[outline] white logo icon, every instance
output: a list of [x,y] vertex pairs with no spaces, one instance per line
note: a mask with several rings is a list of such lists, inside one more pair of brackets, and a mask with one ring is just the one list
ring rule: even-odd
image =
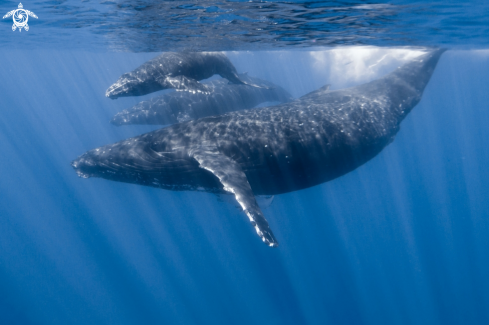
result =
[[28,21],[28,16],[30,16],[37,19],[38,18],[33,12],[23,9],[23,5],[19,2],[18,9],[10,11],[5,16],[4,14],[3,19],[13,16],[13,21],[12,30],[15,31],[18,27],[20,33],[23,27],[27,32],[29,29],[29,27],[27,23]]

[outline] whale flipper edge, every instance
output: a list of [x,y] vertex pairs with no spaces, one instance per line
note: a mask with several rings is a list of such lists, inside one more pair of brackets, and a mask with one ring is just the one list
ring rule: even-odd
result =
[[266,89],[273,89],[276,87],[264,86],[260,86],[252,83],[244,82],[243,80],[243,84],[248,86],[257,88]]
[[[225,78],[230,81],[228,82],[231,84],[237,84],[246,85],[252,87],[264,89],[274,89],[274,87],[264,86],[257,85],[249,81],[246,81],[241,78],[236,74],[238,73],[232,73],[230,74],[221,74],[221,77]],[[245,74],[241,74],[245,77],[247,77],[247,75]]]
[[164,89],[171,88],[178,89],[176,90],[197,91],[207,93],[210,91],[205,85],[194,79],[181,75],[177,76],[160,78],[156,80]]
[[191,151],[190,155],[198,162],[200,167],[210,172],[217,177],[223,186],[225,191],[233,193],[236,199],[245,212],[256,231],[264,243],[271,247],[277,247],[278,243],[273,234],[266,219],[257,203],[247,178],[239,164],[226,156],[218,152],[216,148],[201,147]]

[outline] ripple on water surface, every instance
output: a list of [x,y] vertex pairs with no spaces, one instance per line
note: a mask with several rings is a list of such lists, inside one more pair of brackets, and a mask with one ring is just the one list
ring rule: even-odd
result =
[[[32,3],[25,7],[40,16],[38,20],[28,20],[32,28],[26,33],[12,33],[9,26],[13,21],[6,19],[2,20],[2,28],[6,30],[0,34],[0,42],[9,43],[11,47],[34,47],[56,46],[60,48],[86,48],[89,43],[90,49],[145,52],[187,49],[202,50],[253,50],[288,47],[300,48],[322,46],[353,45],[404,46],[419,45],[480,48],[488,46],[489,19],[483,13],[488,12],[489,3],[480,2],[412,1],[371,2],[367,4],[363,1],[283,2],[200,1],[196,3],[185,1],[128,1],[61,0]],[[18,3],[14,1],[2,2],[1,7],[5,13],[17,7]]]

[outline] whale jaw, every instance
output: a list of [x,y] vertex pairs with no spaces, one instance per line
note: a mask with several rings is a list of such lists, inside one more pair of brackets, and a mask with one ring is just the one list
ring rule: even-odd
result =
[[105,96],[112,99],[116,99],[120,97],[131,96],[131,93],[134,92],[135,87],[137,87],[138,83],[136,80],[134,80],[127,78],[122,78],[122,76],[119,80],[108,88],[105,94]]
[[[158,85],[153,85],[156,83],[153,82],[145,76],[138,75],[134,75],[130,73],[125,73],[127,74],[122,75],[119,79],[106,90],[105,96],[112,99],[116,99],[120,97],[139,96],[147,94],[153,91],[156,91],[162,88]],[[149,90],[147,84],[152,84]]]
[[82,155],[82,156],[78,158],[71,162],[71,166],[75,169],[75,171],[80,178],[89,178],[93,175],[89,172],[89,168],[94,166],[94,163],[90,160],[85,159],[84,156],[86,155]]

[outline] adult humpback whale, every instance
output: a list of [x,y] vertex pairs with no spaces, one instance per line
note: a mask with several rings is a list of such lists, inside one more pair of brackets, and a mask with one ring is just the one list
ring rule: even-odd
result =
[[240,73],[239,78],[245,82],[254,84],[260,86],[260,88],[237,84],[231,84],[225,79],[215,80],[205,84],[209,92],[199,92],[177,91],[166,94],[141,102],[129,109],[121,111],[115,115],[111,121],[113,125],[142,124],[154,124],[165,125],[179,123],[208,116],[223,114],[228,112],[252,108],[261,103],[266,102],[286,102],[292,100],[291,95],[284,89],[269,82],[256,78],[251,77]]
[[197,81],[205,79],[217,74],[235,84],[246,84],[238,78],[236,69],[229,59],[223,53],[215,52],[166,52],[150,60],[131,72],[123,74],[116,82],[107,89],[106,96],[112,99],[125,96],[139,96],[151,93],[157,91],[171,88],[196,91],[207,91],[206,87]]
[[219,193],[228,192],[233,193],[263,241],[270,246],[278,246],[277,242],[253,195],[273,195],[302,189],[323,183],[348,173],[371,159],[393,140],[399,129],[400,123],[419,101],[441,55],[444,50],[432,50],[379,79],[356,87],[333,91],[321,89],[295,101],[271,107],[233,112],[178,124],[86,152],[71,163],[80,177],[100,177],[116,181],[133,183],[172,190],[199,190]]

